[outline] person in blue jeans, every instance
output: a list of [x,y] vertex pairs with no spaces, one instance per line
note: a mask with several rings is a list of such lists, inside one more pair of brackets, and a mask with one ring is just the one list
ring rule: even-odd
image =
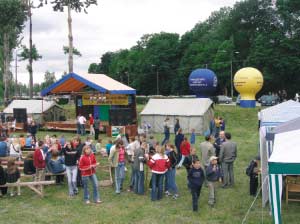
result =
[[96,169],[97,163],[94,154],[93,154],[90,146],[86,145],[83,148],[83,154],[80,158],[79,163],[79,168],[81,172],[82,179],[84,191],[84,199],[86,204],[90,204],[89,196],[88,183],[89,179],[92,183],[93,189],[93,198],[95,203],[101,203],[100,196],[98,189],[98,182],[96,174]]
[[145,157],[145,151],[147,148],[147,143],[145,142],[143,142],[140,148],[135,149],[134,152],[134,158],[133,169],[135,170],[134,175],[134,187],[133,189],[135,194],[143,195],[144,193],[144,164],[146,160]]
[[164,134],[165,136],[161,144],[162,145],[164,145],[169,141],[170,137],[170,131],[169,118],[167,117],[164,122],[163,124],[164,130]]
[[109,156],[108,160],[112,168],[113,167],[115,171],[115,190],[116,194],[120,194],[122,189],[123,182],[125,178],[125,160],[126,154],[125,149],[123,145],[123,141],[122,140],[118,140],[115,145],[111,147],[110,155]]
[[169,168],[170,167],[170,163],[169,159],[165,154],[165,148],[157,145],[156,150],[156,154],[155,154],[150,158],[148,162],[148,166],[151,168],[152,174],[152,183],[151,196],[151,200],[154,201],[162,199],[163,193],[163,181],[165,174]]
[[175,177],[176,179],[176,168],[177,160],[176,149],[174,145],[169,145],[170,152],[168,153],[168,157],[170,161],[170,167],[166,174],[168,180],[167,185],[168,183],[168,190],[166,193],[167,196],[171,196],[171,193],[173,193],[173,199],[177,199],[178,197],[178,189],[177,187]]

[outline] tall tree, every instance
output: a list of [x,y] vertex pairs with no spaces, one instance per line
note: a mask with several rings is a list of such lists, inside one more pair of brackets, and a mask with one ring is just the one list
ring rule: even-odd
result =
[[[33,1],[31,0],[22,0],[25,5],[27,9],[29,21],[29,49],[28,58],[26,58],[29,62],[27,69],[29,73],[29,96],[31,100],[33,96],[33,65],[32,67],[33,61],[33,48],[32,31],[32,15]],[[24,51],[24,48],[23,49]]]
[[[54,11],[58,11],[62,12],[64,11],[64,7],[67,7],[68,17],[68,28],[69,52],[68,65],[69,69],[69,73],[72,73],[73,71],[73,44],[72,23],[71,10],[75,10],[75,12],[81,12],[82,10],[86,13],[87,13],[86,9],[91,5],[97,5],[97,0],[54,0],[50,3],[54,5],[53,6]],[[43,4],[43,3],[47,4],[47,0],[40,0],[40,6],[44,5]]]
[[41,86],[41,90],[45,88],[46,88],[57,81],[56,80],[55,74],[54,72],[46,71],[44,75],[44,82],[42,82],[40,86]]
[[26,19],[26,11],[23,4],[20,0],[0,0],[0,29],[1,37],[3,45],[2,51],[3,57],[3,72],[4,94],[4,100],[7,101],[9,97],[9,91],[8,87],[10,74],[10,63],[12,55],[12,49],[16,46],[19,35],[22,31],[24,22]]

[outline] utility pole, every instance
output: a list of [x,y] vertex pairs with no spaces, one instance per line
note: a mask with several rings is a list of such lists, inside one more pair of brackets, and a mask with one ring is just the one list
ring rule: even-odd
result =
[[230,78],[231,88],[231,98],[233,98],[233,61],[231,57],[231,74]]
[[157,78],[156,76],[157,80],[157,95],[159,95],[159,75],[157,67],[156,70],[156,74]]
[[16,49],[15,54],[15,96],[17,96],[18,92],[18,80],[17,76],[18,70],[18,49]]

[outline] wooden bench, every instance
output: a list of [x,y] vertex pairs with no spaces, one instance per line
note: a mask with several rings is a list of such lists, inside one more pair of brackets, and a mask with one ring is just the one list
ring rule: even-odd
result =
[[112,186],[113,185],[113,181],[112,176],[111,167],[108,165],[104,166],[98,166],[97,168],[102,170],[100,171],[108,172],[109,174],[109,179],[105,180],[100,180],[99,182],[99,186],[104,187]]
[[[44,195],[43,186],[46,185],[50,185],[55,184],[55,181],[39,181],[27,182],[23,182],[19,181],[21,182],[11,183],[7,183],[4,185],[0,185],[0,187],[23,187],[23,186],[27,187],[32,190],[40,196],[43,197]],[[39,188],[41,189],[38,189]]]
[[285,180],[286,186],[286,204],[288,204],[288,201],[300,201],[300,198],[293,198],[289,197],[289,194],[292,193],[300,193],[300,176],[286,176],[286,182]]

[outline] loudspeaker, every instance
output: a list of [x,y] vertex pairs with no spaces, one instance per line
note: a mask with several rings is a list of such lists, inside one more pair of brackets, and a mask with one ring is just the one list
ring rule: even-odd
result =
[[27,122],[27,112],[26,108],[14,108],[13,111],[13,116],[16,120],[17,123],[22,123]]
[[127,109],[121,108],[119,109],[110,109],[109,112],[109,125],[112,126],[122,126],[131,125],[133,120],[133,116],[132,109]]

